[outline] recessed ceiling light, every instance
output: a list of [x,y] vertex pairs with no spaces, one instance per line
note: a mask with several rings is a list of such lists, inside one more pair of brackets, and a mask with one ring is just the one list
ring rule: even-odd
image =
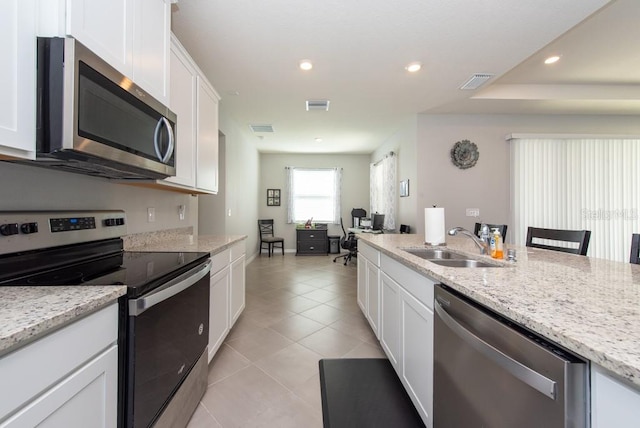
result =
[[420,70],[422,66],[423,65],[419,62],[412,62],[405,67],[406,70],[412,73],[414,73]]
[[552,64],[558,62],[560,58],[560,56],[556,55],[548,57],[544,61],[544,63],[548,65],[548,64]]
[[315,140],[315,142],[322,142],[322,138],[318,137],[316,137]]
[[311,61],[309,60],[301,60],[299,64],[300,69],[304,70],[305,71],[311,70],[313,67],[313,65]]

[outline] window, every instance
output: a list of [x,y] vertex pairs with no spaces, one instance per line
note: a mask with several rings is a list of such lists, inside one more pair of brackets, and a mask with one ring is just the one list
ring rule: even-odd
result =
[[306,168],[288,167],[287,171],[288,177],[288,223],[305,222],[310,219],[316,222],[339,224],[340,215],[341,168]]

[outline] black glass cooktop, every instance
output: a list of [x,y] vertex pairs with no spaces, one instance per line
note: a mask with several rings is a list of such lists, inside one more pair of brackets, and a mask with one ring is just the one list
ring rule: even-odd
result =
[[187,252],[129,252],[121,250],[121,242],[102,242],[89,245],[84,244],[12,255],[0,258],[0,286],[44,286],[67,285],[127,285],[129,297],[137,297],[165,282],[168,278],[176,276],[203,262],[209,257],[209,253]]

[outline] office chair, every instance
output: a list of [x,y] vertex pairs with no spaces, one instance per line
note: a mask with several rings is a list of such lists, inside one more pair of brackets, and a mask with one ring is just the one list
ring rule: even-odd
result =
[[347,235],[341,218],[340,222],[343,232],[343,236],[340,240],[340,247],[347,250],[347,254],[337,256],[333,260],[334,264],[339,258],[344,258],[344,266],[353,258],[351,257],[357,256],[357,239],[352,231]]
[[[490,234],[494,228],[500,229],[499,230],[503,241],[504,243],[506,239],[507,228],[508,228],[506,224],[490,224],[484,223],[488,226]],[[480,236],[479,233],[480,233],[481,223],[475,223],[474,232],[475,236]]]
[[259,254],[261,254],[264,244],[266,244],[268,248],[268,254],[270,258],[273,252],[274,248],[281,248],[283,257],[284,255],[284,238],[274,236],[274,219],[263,219],[258,221],[259,230],[260,236],[260,250]]
[[[590,231],[586,230],[567,230],[551,229],[528,227],[526,241],[526,246],[529,247],[545,249],[570,253],[582,255],[586,255],[590,238]],[[578,248],[573,248],[556,246],[549,244],[533,243],[533,238],[578,243]]]
[[640,264],[640,234],[632,234],[632,238],[630,258],[630,263],[636,264]]

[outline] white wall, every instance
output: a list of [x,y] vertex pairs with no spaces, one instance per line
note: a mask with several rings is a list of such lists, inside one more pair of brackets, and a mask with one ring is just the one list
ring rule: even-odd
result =
[[[471,229],[478,219],[465,216],[465,208],[480,208],[480,220],[492,223],[508,223],[510,211],[509,190],[509,148],[505,135],[516,133],[615,134],[640,134],[640,120],[634,116],[582,116],[560,115],[419,115],[417,136],[418,192],[416,211],[417,219],[423,218],[424,208],[435,204],[445,208],[447,228],[460,226]],[[480,155],[477,165],[471,169],[463,170],[457,168],[450,162],[450,150],[455,143],[466,138],[477,144]],[[418,233],[424,233],[424,221],[418,221]],[[507,241],[511,241],[508,230]]]
[[396,211],[397,215],[395,224],[399,230],[400,224],[405,224],[411,226],[411,233],[415,233],[417,222],[416,209],[418,189],[417,170],[418,164],[416,154],[417,124],[417,117],[413,116],[395,133],[380,146],[376,150],[371,156],[370,161],[374,163],[383,158],[383,156],[391,151],[395,152],[398,158],[397,161],[398,196],[399,194],[399,182],[405,180],[409,179],[409,197],[398,197]]
[[198,222],[198,230],[200,235],[222,235],[226,234],[226,220],[227,216],[226,211],[226,138],[224,134],[219,133],[219,138],[218,187],[218,192],[214,195],[199,195],[198,207],[199,211]]
[[[198,198],[191,195],[119,184],[103,179],[82,175],[46,169],[38,167],[0,162],[0,211],[33,210],[72,210],[117,209],[125,210],[127,217],[127,230],[129,234],[192,226],[197,234]],[[147,222],[147,207],[155,207],[156,221],[152,223]],[[179,220],[178,207],[182,204],[187,205],[186,220]]]
[[[274,219],[275,233],[285,239],[285,249],[294,251],[296,247],[295,225],[287,224],[287,196],[285,183],[286,179],[285,166],[320,168],[343,167],[342,182],[342,194],[341,209],[343,221],[346,228],[351,226],[351,209],[356,208],[365,208],[369,213],[369,155],[348,155],[340,154],[336,155],[300,154],[270,154],[262,153],[260,157],[260,186],[258,198],[259,216],[253,221],[257,232],[257,219]],[[281,189],[282,200],[280,207],[266,206],[266,190],[270,188]],[[328,235],[342,235],[342,231],[339,225],[329,225]]]

